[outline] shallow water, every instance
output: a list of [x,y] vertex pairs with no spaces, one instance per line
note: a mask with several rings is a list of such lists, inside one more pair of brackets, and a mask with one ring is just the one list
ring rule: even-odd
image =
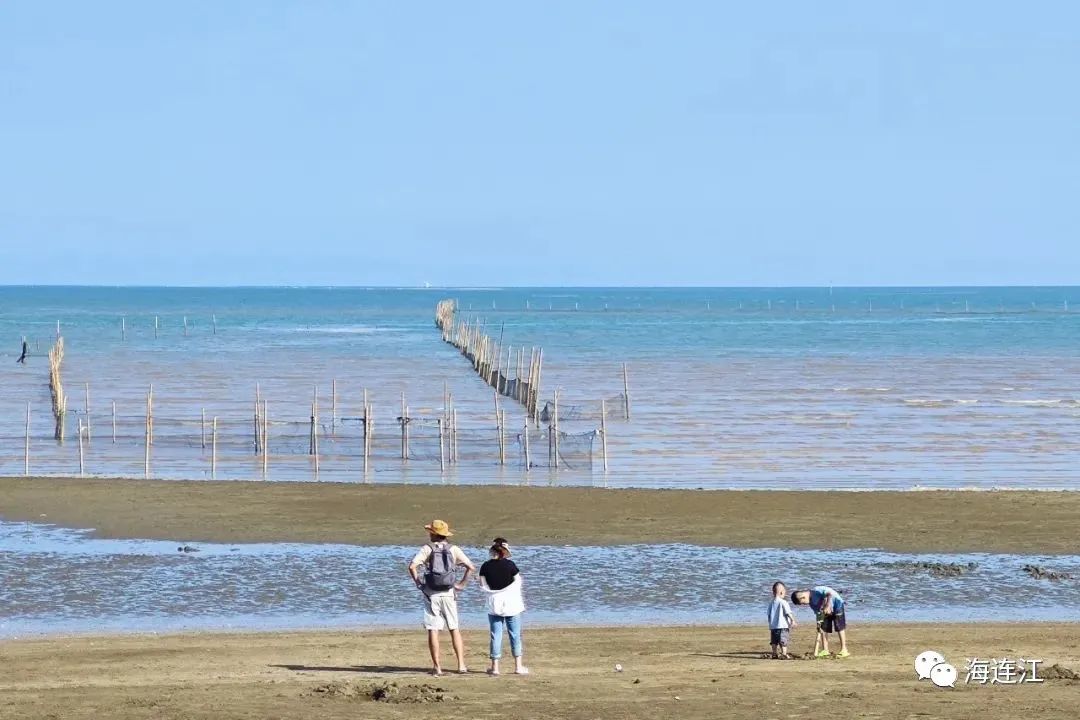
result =
[[[80,471],[75,426],[88,419],[91,430],[83,461],[87,474],[143,476],[146,391],[154,385],[155,436],[150,475],[157,477],[209,477],[210,441],[203,447],[202,410],[220,423],[218,478],[262,478],[262,466],[253,454],[252,417],[256,382],[268,402],[273,431],[267,480],[313,479],[316,467],[306,454],[314,385],[320,397],[321,479],[380,482],[545,483],[664,487],[866,488],[971,487],[1078,488],[1080,399],[1074,379],[1080,376],[1080,314],[1077,288],[638,289],[400,290],[346,289],[0,288],[0,445],[0,474],[22,474],[26,406],[31,405],[30,473],[71,474]],[[561,407],[589,406],[623,392],[620,362],[628,362],[633,418],[628,424],[613,413],[609,425],[610,473],[602,473],[597,442],[591,465],[523,473],[521,449],[511,440],[506,467],[499,465],[491,392],[433,327],[434,305],[447,295],[486,320],[488,332],[509,346],[544,346],[543,395],[562,387]],[[459,410],[461,465],[439,472],[437,429],[415,426],[410,463],[400,461],[400,393],[406,392],[411,417],[433,419],[442,413],[444,382]],[[69,440],[61,447],[51,440],[46,353],[59,319],[67,345],[64,374],[69,403]],[[362,470],[359,416],[365,387],[374,407],[375,457],[366,476]],[[21,335],[29,336],[33,354],[27,367],[13,363]],[[511,402],[504,402],[512,435],[524,421]],[[585,433],[600,423],[595,415],[562,428]],[[330,386],[336,378],[339,401],[333,421]],[[117,442],[112,442],[112,402],[118,411]],[[126,318],[127,340],[120,341],[121,317]]]
[[[81,532],[34,524],[0,522],[0,636],[48,633],[232,628],[255,629],[366,625],[414,626],[420,623],[420,600],[404,571],[415,547],[290,544],[198,545],[198,552],[178,553],[181,542],[100,540]],[[792,587],[826,583],[846,592],[850,622],[907,621],[1080,620],[1080,580],[1035,581],[1021,571],[1028,562],[1080,577],[1080,555],[1050,557],[988,554],[912,555],[866,550],[827,551],[751,550],[671,544],[606,547],[535,546],[517,548],[515,557],[525,577],[529,623],[538,624],[762,623],[772,581],[782,579]],[[977,563],[977,568],[962,577],[940,579],[893,564],[918,561]],[[462,595],[462,615],[470,626],[480,626],[485,621],[480,593],[472,587]],[[466,548],[475,561],[484,557],[480,548]]]

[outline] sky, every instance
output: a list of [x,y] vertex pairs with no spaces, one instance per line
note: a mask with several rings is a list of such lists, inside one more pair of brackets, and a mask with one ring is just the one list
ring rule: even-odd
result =
[[1065,2],[872,2],[568,1],[438,3],[239,0],[160,3],[8,0],[0,4],[0,284],[185,285],[913,285],[1078,284],[1080,204],[1080,4]]

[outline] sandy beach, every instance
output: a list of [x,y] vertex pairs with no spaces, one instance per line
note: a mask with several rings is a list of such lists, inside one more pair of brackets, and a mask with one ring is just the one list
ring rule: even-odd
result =
[[861,492],[618,490],[580,488],[375,485],[327,483],[288,483],[20,478],[0,478],[0,519],[50,523],[71,528],[93,528],[97,537],[161,539],[212,542],[298,542],[370,545],[415,543],[423,523],[438,515],[453,522],[459,542],[481,544],[500,533],[522,544],[606,544],[671,542],[738,547],[877,548],[899,552],[1003,552],[1057,554],[1076,552],[1080,494],[1057,492]]
[[[1080,634],[1075,627],[1032,625],[926,626],[881,625],[852,628],[853,657],[843,660],[772,661],[760,657],[767,634],[759,628],[727,627],[527,630],[526,641],[532,676],[489,678],[484,673],[485,634],[467,632],[470,675],[435,678],[425,674],[426,654],[422,631],[346,632],[90,637],[23,640],[0,644],[6,671],[0,678],[0,714],[5,718],[113,719],[340,718],[598,718],[681,717],[780,718],[817,716],[884,718],[960,718],[1073,717],[1080,704],[1080,681],[1060,679],[1016,686],[963,684],[963,671],[954,689],[942,689],[915,678],[912,663],[916,653],[933,648],[962,668],[966,657],[1041,658],[1041,670],[1052,677],[1051,665],[1080,671]],[[813,635],[803,628],[796,632],[793,647],[799,653],[807,650]]]

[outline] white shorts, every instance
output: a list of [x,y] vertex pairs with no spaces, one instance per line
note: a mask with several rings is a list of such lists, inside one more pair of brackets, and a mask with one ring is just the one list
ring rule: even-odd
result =
[[430,631],[455,630],[459,629],[459,622],[458,611],[455,594],[452,592],[430,596],[424,595],[424,628]]

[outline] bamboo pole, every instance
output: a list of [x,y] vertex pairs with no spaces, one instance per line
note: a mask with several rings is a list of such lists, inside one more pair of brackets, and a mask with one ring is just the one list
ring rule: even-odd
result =
[[217,430],[218,420],[216,416],[212,419],[212,437],[211,470],[211,479],[216,479],[217,455],[217,439],[218,435]]
[[440,472],[445,472],[445,467],[444,456],[445,452],[444,433],[444,418],[438,418],[437,420],[439,441],[439,453],[440,451],[439,460]]
[[216,336],[217,331],[216,314],[213,314],[212,317],[212,334]]
[[553,411],[552,422],[548,427],[552,431],[555,460],[554,468],[558,471],[559,463],[559,416],[558,409],[559,391],[557,388],[554,393]]
[[318,438],[318,401],[316,392],[316,398],[313,403],[312,438],[314,454],[314,466],[316,478],[318,477],[320,466],[320,462]]
[[607,444],[606,421],[606,401],[601,398],[601,433],[602,447],[603,469],[606,474],[608,471],[608,455]]
[[28,401],[26,410],[25,431],[24,462],[24,475],[29,476],[30,437],[31,404]]
[[401,457],[402,461],[407,460],[407,456],[408,450],[407,445],[406,422],[406,404],[405,393],[401,392],[401,414],[399,419],[401,427]]
[[366,388],[364,388],[364,404],[363,427],[363,471],[366,476],[369,469],[369,446],[370,424],[370,407],[368,401],[368,393]]
[[201,412],[200,429],[200,445],[202,450],[205,450],[206,446],[206,415],[205,408],[202,408]]
[[497,389],[494,394],[495,396],[495,431],[497,434],[497,440],[499,451],[499,463],[501,466],[503,460],[502,453],[502,426],[500,425],[499,398],[499,392]]
[[260,450],[260,434],[261,436],[260,423],[261,389],[259,383],[256,383],[254,404],[253,421],[253,433],[254,451],[257,455]]
[[156,340],[159,335],[159,317],[155,315],[154,324],[154,336]]
[[144,426],[144,477],[148,478],[150,474],[150,457],[151,435],[150,424],[151,396],[148,391],[146,405],[146,414]]
[[543,353],[543,348],[539,348],[538,351],[536,371],[536,376],[532,394],[532,413],[538,428],[540,420],[537,405],[540,395],[540,385],[542,369]]
[[521,384],[523,368],[523,362],[524,358],[523,351],[523,346],[518,348],[518,354],[515,378],[515,397],[514,399],[520,403],[522,399],[521,392]]
[[451,438],[453,461],[456,465],[459,459],[458,450],[458,430],[457,411],[455,407],[452,411],[452,423]]
[[84,451],[84,444],[83,440],[84,430],[84,425],[81,418],[78,425],[78,438],[79,460],[79,473],[81,477],[85,474]]
[[91,441],[90,420],[90,403],[89,384],[87,381],[84,385],[84,405],[85,427],[86,441],[88,445]]
[[111,406],[111,414],[112,436],[112,443],[115,444],[116,442],[116,405],[115,401],[112,401]]
[[624,406],[625,420],[629,421],[631,416],[631,402],[628,384],[628,374],[627,365],[624,361],[622,365],[624,390]]
[[524,424],[524,426],[522,437],[525,460],[525,471],[529,472],[531,465],[529,441],[529,424],[527,418]]
[[148,401],[149,399],[148,415],[149,444],[153,446],[154,440],[154,428],[153,405],[153,383],[149,387]]
[[506,438],[505,434],[506,418],[506,411],[501,409],[498,429],[499,435],[500,465],[505,465],[506,459]]
[[262,404],[262,440],[261,444],[262,448],[262,474],[264,481],[268,475],[269,457],[269,448],[268,443],[269,433],[268,410],[267,400],[263,399]]
[[332,410],[331,425],[331,436],[336,438],[336,420],[338,416],[338,405],[337,386],[336,379],[332,379],[332,405],[331,412]]

